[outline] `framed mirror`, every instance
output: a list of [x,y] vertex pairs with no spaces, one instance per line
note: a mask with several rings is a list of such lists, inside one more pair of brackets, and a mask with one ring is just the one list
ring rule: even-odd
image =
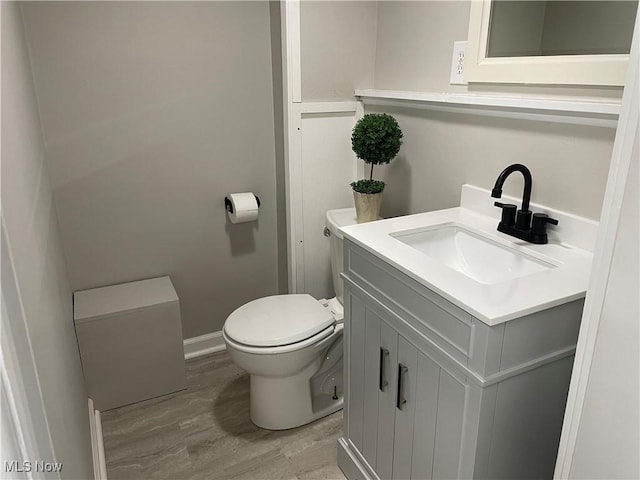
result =
[[465,60],[465,79],[469,82],[535,84],[622,86],[625,80],[630,47],[638,4],[638,0],[607,1],[579,0],[478,0],[471,3],[467,54]]

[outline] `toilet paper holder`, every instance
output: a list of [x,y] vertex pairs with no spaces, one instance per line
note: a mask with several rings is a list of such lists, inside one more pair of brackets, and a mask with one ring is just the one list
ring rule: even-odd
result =
[[[230,213],[233,213],[233,205],[228,197],[225,196],[224,201],[225,206],[225,210]],[[261,202],[258,196],[254,194],[258,207],[262,206],[261,205]]]

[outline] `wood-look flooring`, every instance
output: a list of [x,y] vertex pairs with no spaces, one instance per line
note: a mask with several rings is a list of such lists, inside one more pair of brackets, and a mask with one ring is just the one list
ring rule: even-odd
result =
[[187,362],[187,390],[101,413],[108,476],[109,480],[122,479],[169,479],[173,480],[200,479],[293,479],[345,479],[336,463],[336,441],[342,433],[342,410],[306,426],[284,431],[270,431],[261,429],[252,424],[249,417],[249,376],[233,364],[225,351]]

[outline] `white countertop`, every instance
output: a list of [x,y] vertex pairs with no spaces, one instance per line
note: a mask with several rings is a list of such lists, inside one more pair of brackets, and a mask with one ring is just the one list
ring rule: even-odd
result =
[[[485,203],[493,204],[488,191],[464,185],[460,207],[387,219],[340,228],[345,237],[471,314],[478,319],[491,326],[516,318],[585,297],[592,261],[592,245],[585,245],[585,238],[594,239],[597,222],[532,204],[531,211],[548,213],[561,222],[555,231],[549,228],[549,243],[545,245],[535,245],[498,232],[496,228],[500,215],[500,209],[494,207],[495,213],[489,216]],[[392,237],[390,233],[406,230],[431,227],[448,223],[457,224],[488,238],[492,241],[555,265],[547,270],[493,284],[480,283],[407,245]],[[582,238],[582,245],[576,247],[561,240]],[[561,226],[567,232],[564,239]]]

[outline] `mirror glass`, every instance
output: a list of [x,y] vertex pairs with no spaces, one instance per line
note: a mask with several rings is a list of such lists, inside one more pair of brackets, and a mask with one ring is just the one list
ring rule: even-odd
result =
[[500,0],[492,2],[486,57],[507,57],[572,55],[629,54],[638,2],[634,0],[613,1],[539,0],[528,1],[516,0]]

